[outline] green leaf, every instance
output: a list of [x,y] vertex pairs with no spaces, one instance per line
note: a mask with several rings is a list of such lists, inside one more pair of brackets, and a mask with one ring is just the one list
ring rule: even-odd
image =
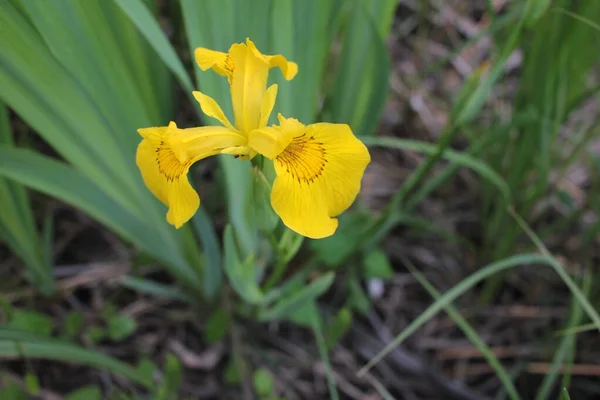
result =
[[330,363],[327,346],[325,339],[320,315],[317,313],[313,318],[312,329],[316,340],[320,358],[325,368],[325,374],[327,378],[328,389],[331,400],[338,400],[339,398],[335,382],[335,377]]
[[[342,48],[339,62],[340,66],[336,74],[336,80],[329,100],[333,122],[348,123],[356,134],[360,136],[372,135],[376,130],[389,90],[389,84],[390,60],[384,40],[389,32],[389,22],[393,16],[394,6],[393,2],[376,0],[366,1],[356,1],[351,2],[352,8],[348,24],[342,43]],[[383,18],[375,19],[370,6],[384,4],[382,14]],[[374,21],[386,21],[380,32]]]
[[101,353],[79,347],[73,344],[36,335],[26,333],[9,329],[0,329],[0,357],[21,357],[47,359],[76,363],[104,370],[106,370],[149,388],[151,384],[145,377],[138,373],[136,369],[120,361]]
[[198,235],[204,252],[203,275],[203,293],[207,299],[214,299],[221,289],[223,279],[222,266],[222,260],[221,251],[215,229],[204,207],[201,205],[194,217],[192,219],[192,223],[197,235]]
[[[495,372],[504,389],[511,399],[516,400],[521,399],[510,376],[493,352],[473,327],[467,321],[453,305],[449,304],[444,309],[475,347],[479,350],[490,366]],[[429,293],[436,301],[441,295],[438,291],[412,264],[407,258],[403,262],[417,280]]]
[[107,322],[107,333],[110,339],[114,341],[120,341],[125,339],[134,333],[137,328],[137,324],[135,320],[129,316],[121,315],[117,315],[109,318]]
[[288,316],[307,302],[315,299],[325,292],[332,285],[335,275],[333,272],[329,272],[316,279],[308,285],[288,297],[280,299],[271,308],[261,311],[259,315],[259,320],[266,321],[284,318]]
[[259,396],[264,397],[268,396],[274,392],[274,384],[273,377],[269,371],[264,368],[260,368],[254,372],[253,377],[253,384],[254,388]]
[[27,392],[20,386],[16,382],[9,381],[4,387],[0,388],[0,398],[8,400],[28,400],[29,396]]
[[182,293],[180,288],[162,284],[147,279],[130,276],[125,276],[119,280],[119,284],[127,288],[147,295],[191,303],[191,299],[186,294]]
[[[8,246],[24,263],[27,268],[28,276],[33,284],[45,295],[54,294],[55,286],[50,260],[45,254],[44,245],[38,235],[26,190],[22,185],[0,178],[0,207],[3,211],[0,215],[0,235]],[[9,147],[14,147],[11,131],[8,109],[0,101],[0,144]]]
[[527,27],[532,27],[545,13],[551,5],[551,0],[527,0],[524,7],[523,14],[523,18]]
[[210,315],[206,323],[204,331],[204,338],[207,343],[214,343],[220,341],[226,337],[231,327],[231,318],[223,308],[216,308]]
[[[490,167],[477,158],[471,155],[448,149],[446,149],[441,157],[465,167],[469,168],[478,173],[481,177],[486,179],[498,189],[505,199],[510,199],[510,190],[507,184],[501,176]],[[366,137],[361,140],[368,146],[379,146],[421,152],[431,155],[437,153],[437,145],[414,140],[382,137]]]
[[86,330],[85,334],[89,340],[93,343],[97,343],[101,341],[107,336],[107,332],[105,328],[98,326],[91,326]]
[[138,362],[137,367],[138,372],[146,378],[150,382],[154,382],[154,375],[158,368],[156,364],[147,356],[143,356],[141,360]]
[[72,168],[62,163],[29,150],[0,147],[0,157],[3,161],[0,165],[0,175],[10,178],[49,195],[59,198],[73,206],[78,207],[157,258],[166,262],[171,272],[183,282],[189,285],[200,286],[199,278],[182,257],[176,243],[160,235],[160,230],[151,229],[153,225],[149,225],[147,221],[139,219],[109,197],[93,182]]
[[357,311],[364,315],[368,314],[371,307],[371,303],[368,296],[363,289],[360,282],[357,277],[351,277],[348,282],[349,296],[348,302],[351,307]]
[[157,400],[177,399],[177,393],[182,380],[182,369],[181,364],[177,358],[169,352],[166,357],[166,365],[164,379],[157,391]]
[[53,329],[53,323],[51,318],[43,314],[33,311],[15,310],[7,326],[13,329],[36,334],[42,336],[50,336]]
[[120,7],[135,25],[164,62],[177,78],[184,89],[191,94],[193,87],[192,83],[182,63],[173,47],[165,36],[158,22],[153,16],[142,0],[114,0],[116,4]]
[[384,357],[395,347],[401,343],[438,312],[449,305],[458,297],[481,281],[501,271],[528,264],[548,264],[547,257],[532,253],[526,253],[513,256],[497,262],[488,265],[480,269],[463,280],[451,289],[447,291],[422,313],[380,352],[367,363],[358,373],[363,374]]
[[71,311],[66,316],[63,329],[64,329],[64,334],[66,339],[74,339],[79,333],[83,327],[84,321],[84,317],[83,313],[76,311]]
[[[226,383],[233,386],[239,384],[241,381],[241,377],[236,365],[235,359],[232,357],[227,364],[224,373],[224,379]],[[247,368],[247,366],[243,360],[243,368]]]
[[264,301],[264,297],[256,280],[255,268],[256,264],[251,256],[244,263],[240,262],[239,254],[231,225],[229,225],[225,228],[224,235],[224,268],[231,285],[242,299],[251,304],[259,304]]
[[330,351],[333,347],[348,330],[351,326],[352,322],[352,312],[347,308],[342,308],[335,317],[326,327],[326,339],[327,347]]
[[39,394],[40,390],[40,385],[39,380],[36,375],[32,374],[31,372],[27,372],[25,375],[25,384],[29,393],[35,395]]
[[89,385],[69,393],[65,398],[65,400],[102,400],[102,393],[99,387],[95,385]]
[[364,270],[364,279],[370,279],[375,278],[388,279],[393,276],[393,269],[387,256],[385,252],[378,248],[375,248],[367,253],[365,257],[363,266]]

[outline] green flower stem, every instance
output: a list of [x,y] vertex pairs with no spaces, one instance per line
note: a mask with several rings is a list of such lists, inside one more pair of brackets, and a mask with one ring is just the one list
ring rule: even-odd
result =
[[276,262],[273,271],[267,280],[263,288],[263,292],[267,293],[271,289],[277,284],[282,277],[285,271],[286,267],[285,257],[274,234],[269,234],[269,240],[273,249],[275,250],[276,254]]

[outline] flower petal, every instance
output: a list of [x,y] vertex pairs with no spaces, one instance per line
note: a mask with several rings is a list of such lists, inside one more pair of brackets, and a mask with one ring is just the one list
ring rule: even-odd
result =
[[274,164],[277,177],[274,182],[271,197],[273,208],[289,228],[305,236],[313,238],[322,238],[332,235],[337,228],[337,219],[332,217],[339,215],[353,203],[360,189],[360,182],[370,158],[367,148],[353,134],[348,125],[340,124],[319,123],[307,126],[301,134],[297,133],[284,151],[275,158]]
[[221,75],[231,77],[232,70],[232,66],[227,53],[212,50],[204,48],[197,48],[194,53],[195,55],[195,59],[199,67],[204,71],[212,68],[217,73]]
[[264,55],[259,51],[251,40],[248,37],[246,40],[247,45],[256,55],[256,56],[261,58],[268,64],[270,68],[275,67],[279,67],[283,75],[286,80],[290,80],[294,78],[298,71],[298,66],[296,63],[288,61],[284,56],[280,55]]
[[252,148],[262,155],[270,159],[273,159],[283,152],[294,137],[302,135],[306,131],[306,126],[293,118],[285,118],[280,114],[277,115],[281,126],[267,127],[251,131],[248,137],[248,146]]
[[233,76],[231,82],[231,90],[232,104],[234,112],[236,129],[247,133],[252,130],[258,128],[261,117],[261,109],[266,88],[269,67],[268,63],[252,51],[245,44],[233,44],[229,50],[229,54],[234,66]]
[[276,100],[278,89],[278,84],[273,84],[268,88],[263,97],[262,103],[260,111],[260,119],[258,127],[264,127],[267,125]]
[[178,229],[193,216],[199,206],[200,200],[198,195],[188,181],[187,174],[191,165],[199,160],[236,146],[245,146],[246,138],[223,127],[207,127],[184,129],[179,129],[172,123],[167,127],[156,127],[140,129],[139,133],[144,137],[137,150],[136,160],[145,184],[158,199],[170,208],[167,213],[167,221]]
[[248,146],[255,150],[260,154],[270,159],[273,159],[283,152],[286,147],[292,139],[292,135],[284,135],[280,129],[272,127],[264,127],[264,128],[251,131],[248,137]]
[[237,131],[229,121],[220,107],[216,101],[209,96],[202,93],[198,91],[194,91],[193,94],[194,98],[198,101],[202,110],[204,114],[208,116],[216,119],[220,121],[224,126],[233,131]]

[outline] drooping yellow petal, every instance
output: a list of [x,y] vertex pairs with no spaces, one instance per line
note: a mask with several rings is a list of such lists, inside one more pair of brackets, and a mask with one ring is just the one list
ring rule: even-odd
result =
[[146,185],[159,200],[169,207],[167,214],[167,221],[178,228],[190,219],[199,207],[200,200],[198,195],[188,181],[187,174],[191,165],[200,159],[219,153],[224,149],[245,145],[246,138],[223,127],[208,127],[184,129],[179,130],[173,122],[167,127],[157,127],[138,129],[143,138],[137,149],[136,161]]
[[284,56],[280,55],[265,55],[260,52],[249,38],[247,38],[246,41],[248,48],[250,48],[257,57],[261,58],[268,64],[270,68],[275,67],[279,67],[283,75],[286,80],[290,80],[294,78],[298,71],[298,66],[296,63],[288,61]]
[[211,68],[220,75],[227,76],[230,81],[233,70],[233,65],[227,53],[211,50],[204,48],[197,48],[195,51],[195,58],[198,65],[203,71],[205,71]]
[[[305,236],[312,238],[322,238],[332,235],[337,228],[338,223],[336,217],[349,207],[355,199],[360,189],[360,184],[364,171],[371,159],[367,149],[353,134],[348,125],[340,124],[319,123],[307,126],[303,130],[296,132],[293,138],[281,153],[274,158],[274,164],[277,177],[274,182],[271,197],[272,207],[289,228]],[[282,126],[289,125],[289,121],[285,121]]]
[[202,110],[204,114],[208,116],[216,119],[220,121],[224,126],[233,131],[237,131],[230,122],[216,101],[209,96],[202,93],[198,91],[194,91],[193,94],[194,98],[198,101]]

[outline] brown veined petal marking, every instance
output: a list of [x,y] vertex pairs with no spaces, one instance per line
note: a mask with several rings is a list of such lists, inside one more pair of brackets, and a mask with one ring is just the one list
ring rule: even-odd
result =
[[327,162],[326,156],[327,152],[323,143],[316,140],[314,135],[308,136],[305,131],[301,136],[295,137],[275,160],[276,163],[280,164],[280,168],[285,168],[286,172],[292,175],[300,183],[304,182],[311,183],[322,175],[324,169]]

